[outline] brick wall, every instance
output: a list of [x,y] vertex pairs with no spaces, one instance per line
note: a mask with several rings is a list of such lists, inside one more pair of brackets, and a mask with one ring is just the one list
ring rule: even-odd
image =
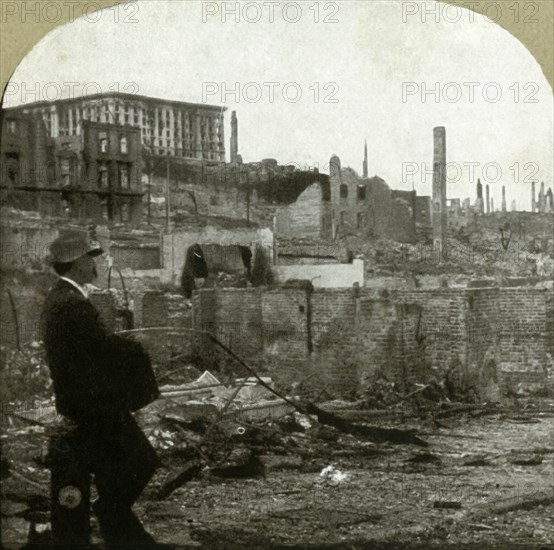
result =
[[302,359],[307,356],[310,344],[309,321],[309,293],[303,290],[281,289],[261,293],[262,345],[265,352],[270,355],[279,357],[285,356],[289,359]]
[[552,298],[548,290],[525,287],[511,287],[507,288],[468,289],[468,317],[471,321],[468,344],[469,358],[469,369],[479,373],[485,377],[484,383],[496,383],[499,392],[514,391],[536,391],[551,384],[553,376],[552,343],[554,336],[552,321]]
[[425,338],[422,344],[425,348],[425,360],[433,368],[437,369],[439,375],[455,362],[466,365],[466,350],[467,330],[465,312],[465,294],[463,290],[457,289],[425,289],[421,290],[401,290],[393,295],[399,304],[416,304],[421,307],[419,336]]
[[[156,291],[146,291],[136,301],[136,306],[140,308],[140,313],[134,317],[140,322],[140,328],[164,327],[182,329],[192,329],[192,310],[189,302],[180,295],[169,294]],[[158,331],[146,332],[139,334],[138,338],[146,348],[154,364],[159,365],[169,365],[173,357],[178,356],[183,360],[189,360],[192,353],[192,333],[187,331],[169,331]]]
[[[331,157],[330,186],[334,225],[339,236],[354,234],[364,237],[385,237],[401,242],[415,242],[416,238],[415,214],[414,210],[416,202],[415,196],[409,192],[391,190],[384,180],[376,176],[363,180],[352,168],[341,168],[340,161],[337,157]],[[404,199],[409,196],[409,200]]]
[[[262,350],[262,335],[261,292],[255,289],[242,290],[234,289],[225,289],[213,290],[209,289],[196,292],[193,297],[193,328],[199,330],[213,334],[220,341],[241,357],[256,360],[260,358]],[[229,356],[205,336],[193,335],[193,348],[197,355],[207,367],[214,367],[218,362],[230,360]]]
[[[287,385],[309,378],[312,388],[324,388],[331,396],[351,395],[380,375],[398,382],[424,382],[433,377],[442,378],[448,370],[458,368],[464,384],[474,384],[483,397],[496,398],[518,385],[528,391],[536,391],[553,382],[552,352],[554,335],[554,307],[547,291],[523,287],[515,288],[386,290],[356,289],[320,289],[312,292],[294,289],[281,289],[277,291],[247,290],[201,290],[194,298],[194,325],[228,335],[227,343],[239,356],[264,366],[279,383]],[[209,351],[204,342],[198,341],[198,352]]]

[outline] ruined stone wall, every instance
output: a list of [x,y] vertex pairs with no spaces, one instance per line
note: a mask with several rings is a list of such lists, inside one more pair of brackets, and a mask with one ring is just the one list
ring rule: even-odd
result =
[[474,289],[468,290],[468,317],[470,329],[468,342],[469,370],[480,374],[481,384],[486,387],[490,397],[509,392],[539,391],[552,383],[554,371],[552,355],[552,342],[554,338],[552,323],[552,298],[548,290],[524,287]]
[[518,392],[517,383],[529,389],[533,388],[538,389],[546,384],[554,366],[551,359],[547,358],[548,341],[553,335],[548,335],[546,299],[548,291],[528,288],[510,288],[498,290],[498,318],[500,370],[501,382],[505,387]]
[[467,360],[466,351],[466,340],[467,330],[465,310],[465,292],[460,289],[423,289],[421,290],[401,290],[393,294],[395,301],[400,304],[417,304],[422,310],[418,313],[419,321],[419,329],[414,336],[422,340],[421,344],[424,348],[424,358],[429,367],[440,376],[451,366],[455,363],[465,365]]
[[[209,332],[241,357],[251,361],[255,361],[260,358],[262,349],[262,301],[261,292],[256,289],[241,290],[237,289],[214,289],[197,291],[193,296],[193,308],[192,325],[197,330]],[[204,336],[194,335],[193,340],[193,348],[200,359],[209,367],[221,361],[231,360],[229,356]]]
[[[183,296],[155,291],[146,291],[135,302],[136,311],[135,316],[135,326],[142,328],[165,327],[180,329],[192,329],[192,310],[189,302]],[[169,366],[169,371],[177,367],[171,365],[172,358],[178,357],[181,362],[191,361],[193,334],[189,331],[178,330],[174,332],[168,331],[147,331],[136,336],[145,347],[155,365]]]
[[310,344],[309,301],[309,293],[302,290],[284,289],[261,292],[261,313],[262,325],[261,342],[263,351],[268,355],[276,358],[285,357],[289,360],[304,359],[308,353]]
[[385,291],[352,288],[348,289],[322,289],[313,291],[282,289],[278,291],[207,290],[197,293],[195,300],[195,325],[201,321],[216,333],[224,329],[238,335],[228,340],[240,356],[264,365],[281,384],[288,385],[310,377],[310,387],[333,389],[335,395],[352,395],[379,376],[402,383],[425,382],[433,378],[441,381],[449,371],[457,370],[467,388],[471,383],[482,397],[493,399],[502,395],[519,383],[527,391],[536,391],[553,383],[552,353],[554,334],[554,308],[545,290],[530,288],[429,289]]
[[276,231],[280,238],[293,238],[300,235],[306,238],[313,238],[317,239],[322,237],[322,197],[320,183],[314,183],[303,192],[294,204],[287,206],[281,207],[277,210],[276,217]]
[[388,298],[376,293],[361,293],[352,288],[348,291],[315,291],[312,296],[312,312],[314,343],[314,352],[313,362],[322,367],[319,376],[323,382],[344,392],[351,393],[371,382],[377,376],[383,376],[391,380],[396,378],[398,365],[395,360],[396,339],[398,322],[395,305]]
[[397,191],[391,190],[384,180],[376,176],[368,179],[362,179],[352,168],[340,168],[340,160],[336,157],[332,157],[330,163],[331,167],[330,180],[330,195],[336,236],[341,237],[352,235],[358,235],[364,237],[380,237],[387,238],[401,242],[415,242],[416,236],[415,196],[411,192]]
[[467,337],[467,348],[468,352],[467,365],[468,374],[482,387],[486,396],[493,399],[498,397],[499,392],[498,385],[498,374],[497,367],[498,363],[497,350],[498,326],[497,288],[476,288],[467,293],[466,317],[468,326]]

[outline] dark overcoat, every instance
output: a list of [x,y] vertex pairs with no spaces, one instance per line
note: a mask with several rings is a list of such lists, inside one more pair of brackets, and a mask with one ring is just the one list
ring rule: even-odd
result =
[[152,475],[158,463],[155,452],[129,412],[145,406],[159,395],[148,356],[138,343],[110,333],[102,322],[95,307],[78,289],[61,278],[50,292],[44,305],[41,322],[47,361],[51,373],[58,412],[77,424],[77,439],[95,477],[100,496],[109,506],[124,507],[132,505]]
[[139,409],[155,399],[159,393],[148,356],[137,342],[110,333],[103,324],[95,307],[82,294],[78,289],[61,278],[50,292],[44,305],[42,317],[42,332],[48,364],[53,382],[58,412],[80,424],[105,420],[110,422],[127,412]]

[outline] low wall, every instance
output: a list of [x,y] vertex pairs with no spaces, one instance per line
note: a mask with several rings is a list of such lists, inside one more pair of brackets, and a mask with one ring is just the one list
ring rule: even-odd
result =
[[[287,385],[310,378],[313,386],[325,386],[332,395],[351,395],[378,376],[402,382],[425,382],[454,370],[481,395],[490,399],[511,393],[534,393],[554,389],[554,303],[548,289],[517,287],[374,290],[354,287],[347,289],[317,289],[313,291],[297,289],[262,290],[258,289],[207,289],[196,292],[193,297],[193,327],[210,332],[225,342],[233,351],[253,364],[263,365],[282,384]],[[194,340],[195,352],[217,364],[228,359],[206,338]]]

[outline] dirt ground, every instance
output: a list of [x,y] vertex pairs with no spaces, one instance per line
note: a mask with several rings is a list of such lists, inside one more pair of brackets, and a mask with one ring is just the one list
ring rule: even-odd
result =
[[[430,421],[397,425],[403,428],[415,428],[419,436],[429,443],[428,447],[361,442],[348,435],[332,436],[327,443],[280,449],[278,453],[264,453],[261,457],[266,473],[254,478],[222,480],[208,473],[187,483],[162,501],[156,498],[156,490],[180,468],[179,453],[171,449],[160,451],[163,464],[135,508],[147,528],[160,542],[177,543],[181,548],[230,549],[324,548],[349,549],[376,548],[554,548],[554,413],[546,412],[522,415],[514,413],[488,416],[467,414],[441,420],[440,427]],[[33,460],[47,445],[42,427],[10,427],[2,435],[2,455],[16,473],[2,480],[2,540],[5,548],[20,548],[27,540],[30,524],[18,513],[14,495],[48,494],[48,473]],[[95,524],[94,541],[100,541]],[[390,420],[380,425],[393,426]],[[310,439],[309,432],[300,436]]]

